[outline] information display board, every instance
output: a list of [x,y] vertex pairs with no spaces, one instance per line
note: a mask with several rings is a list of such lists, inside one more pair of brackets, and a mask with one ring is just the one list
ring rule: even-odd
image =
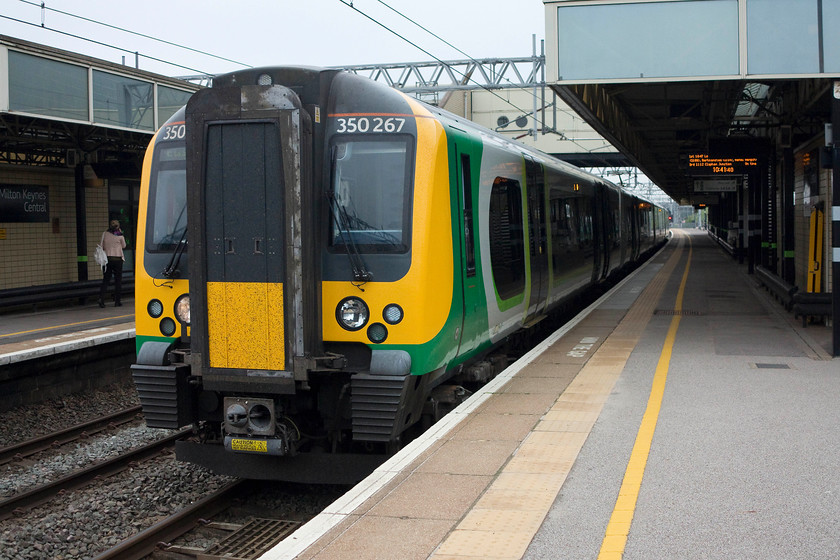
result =
[[742,175],[758,169],[758,158],[752,157],[741,158],[731,157],[712,158],[705,154],[690,154],[688,157],[688,174],[695,176],[726,175]]

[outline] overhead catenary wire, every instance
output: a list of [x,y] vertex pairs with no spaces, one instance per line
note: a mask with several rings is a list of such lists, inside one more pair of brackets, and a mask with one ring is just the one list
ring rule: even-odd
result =
[[[46,25],[44,14],[46,10],[105,27],[204,55],[251,68],[248,64],[189,47],[83,16],[46,6],[45,2],[34,2],[30,0],[19,0],[24,4],[41,8],[41,25],[1,14],[0,17],[34,27],[39,27],[49,31],[123,52],[140,56],[153,61],[211,76],[209,72],[140,53],[136,50],[132,50],[57,29]],[[473,81],[461,72],[421,47],[355,7],[352,2],[340,1],[362,15],[413,46],[467,79]],[[463,51],[386,3],[379,0],[381,4],[459,52],[477,64],[481,64]],[[513,103],[475,81],[481,87],[493,95],[522,113],[530,114]],[[534,113],[534,118],[541,126],[545,127],[545,123]]]
[[[484,65],[478,60],[477,60],[461,49],[416,21],[389,5],[382,0],[376,0],[381,4],[387,8],[434,37],[466,57],[472,62],[484,68]],[[509,79],[505,77],[503,78],[509,83],[514,83]],[[519,110],[523,110],[510,103]],[[542,124],[545,124],[543,122],[536,119]],[[447,65],[451,70],[452,66]]]
[[[501,100],[526,116],[532,115],[535,120],[544,130],[548,128],[544,120],[533,111],[528,111],[519,107],[514,103],[481,84],[431,53],[361,10],[354,5],[352,1],[338,0],[342,3],[368,19],[426,54],[455,73],[476,84],[487,92]],[[442,37],[382,0],[377,0],[377,2],[461,54],[477,65],[484,66],[481,62],[477,60],[464,51]],[[572,143],[588,153],[596,153],[591,149],[587,148],[572,138],[562,135],[564,140]],[[537,95],[529,92],[533,96]],[[544,106],[540,111],[544,110]]]
[[[139,52],[92,39],[84,37],[67,32],[45,26],[35,24],[5,15],[0,14],[0,18],[35,27],[42,28],[46,30],[70,37],[82,40],[119,51],[137,55]],[[210,75],[209,73],[202,70],[182,65],[154,57],[147,55],[142,55],[144,58],[165,64],[184,69],[201,74]]]
[[[439,63],[445,66],[455,73],[459,74],[468,81],[472,81],[481,88],[524,114],[529,114],[531,113],[519,107],[515,104],[472,78],[444,61],[430,52],[373,17],[354,6],[353,1],[341,0],[337,1],[352,9],[367,19],[411,45],[432,58]],[[478,64],[477,61],[459,49],[451,44],[386,4],[380,0],[379,2],[445,43],[451,47],[454,48]],[[541,126],[545,127],[545,123],[534,114],[534,118]]]
[[[133,35],[154,41],[199,54],[220,60],[240,65],[249,68],[254,68],[251,65],[187,46],[176,43],[152,36],[127,29],[90,18],[46,6],[46,2],[34,2],[30,0],[20,0],[22,3],[41,8],[42,12],[41,22],[41,26],[46,29],[44,15],[44,11],[50,11],[98,25]],[[174,64],[172,66],[179,66]]]
[[104,47],[137,56],[141,56],[146,59],[173,67],[179,68],[203,75],[212,76],[211,72],[188,66],[142,53],[136,49],[129,49],[62,30],[55,27],[51,27],[46,24],[45,12],[49,11],[61,14],[65,16],[78,19],[126,33],[213,58],[251,68],[248,64],[223,57],[204,51],[148,35],[68,12],[47,7],[45,2],[36,3],[29,0],[20,0],[21,2],[41,9],[41,20],[39,24],[6,15],[0,14],[1,18],[87,42]]

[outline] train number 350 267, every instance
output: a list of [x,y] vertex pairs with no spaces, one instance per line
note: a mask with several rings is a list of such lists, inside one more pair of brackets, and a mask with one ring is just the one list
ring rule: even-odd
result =
[[401,131],[407,119],[400,117],[340,117],[337,120],[337,133],[396,133]]

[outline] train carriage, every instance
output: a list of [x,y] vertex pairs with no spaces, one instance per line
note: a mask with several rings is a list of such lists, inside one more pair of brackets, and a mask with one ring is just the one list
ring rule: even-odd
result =
[[492,376],[495,367],[482,358],[518,332],[538,323],[580,291],[632,265],[664,238],[662,210],[586,173],[365,78],[343,72],[311,68],[265,68],[216,77],[212,88],[200,91],[154,136],[144,164],[136,287],[138,361],[132,368],[148,425],[170,428],[194,424],[197,438],[178,444],[178,456],[221,472],[245,477],[353,482],[398,447],[405,431],[432,413],[445,388],[467,372],[474,378]]

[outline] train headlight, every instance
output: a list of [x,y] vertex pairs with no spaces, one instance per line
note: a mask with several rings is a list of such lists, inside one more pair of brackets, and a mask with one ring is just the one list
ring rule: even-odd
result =
[[389,304],[384,308],[383,313],[383,317],[386,323],[393,325],[397,324],[402,321],[403,317],[403,310],[399,305],[395,304]]
[[374,323],[368,328],[367,333],[369,340],[375,344],[379,344],[385,341],[388,335],[387,329],[384,324],[378,323]]
[[151,317],[156,318],[160,317],[163,313],[164,308],[162,302],[157,299],[153,299],[148,303],[147,308],[148,313]]
[[182,295],[176,300],[174,308],[176,316],[181,323],[190,324],[190,298],[188,294]]
[[369,318],[369,310],[365,302],[358,298],[354,297],[348,297],[339,302],[336,311],[336,318],[340,325],[347,330],[352,331],[356,331],[362,328],[367,322]]
[[164,336],[168,337],[172,337],[175,333],[177,329],[177,326],[174,320],[168,317],[164,317],[159,324],[160,331]]

